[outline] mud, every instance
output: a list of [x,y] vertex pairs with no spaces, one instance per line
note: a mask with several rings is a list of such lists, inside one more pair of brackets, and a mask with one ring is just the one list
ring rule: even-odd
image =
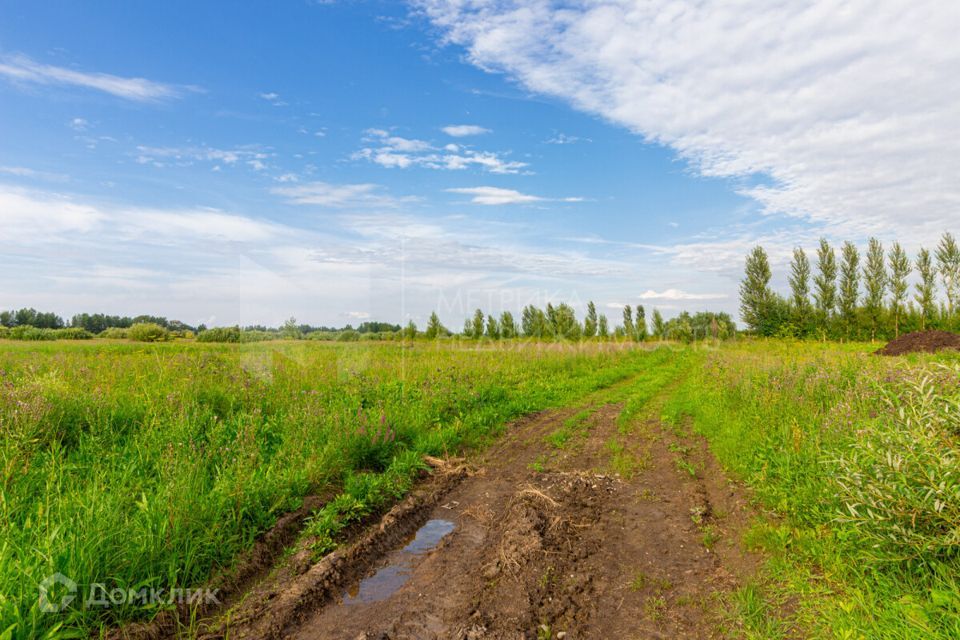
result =
[[878,350],[875,354],[893,356],[919,352],[935,352],[947,349],[960,350],[960,334],[936,330],[914,332],[902,335]]

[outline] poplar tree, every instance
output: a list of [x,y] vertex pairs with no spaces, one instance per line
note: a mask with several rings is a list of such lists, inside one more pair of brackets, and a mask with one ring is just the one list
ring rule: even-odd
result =
[[639,341],[644,341],[647,335],[647,327],[644,306],[641,304],[636,306],[636,316],[635,325],[636,339]]
[[884,252],[881,242],[872,236],[869,240],[865,264],[863,268],[863,275],[865,292],[864,301],[864,308],[870,322],[871,340],[875,339],[884,307],[883,303],[887,284],[887,277]]
[[436,312],[432,312],[425,330],[425,336],[429,339],[435,339],[440,337],[448,331],[443,326]]
[[587,307],[587,311],[584,322],[583,335],[586,337],[592,337],[596,335],[598,322],[596,308],[593,302],[589,300]]
[[795,247],[793,254],[793,260],[791,266],[791,274],[789,278],[789,284],[791,288],[791,300],[796,324],[801,333],[807,333],[811,306],[809,300],[811,267],[805,252],[799,247]]
[[601,314],[598,319],[598,333],[599,337],[603,338],[607,338],[609,334],[608,320],[605,314]]
[[628,303],[623,310],[623,327],[625,335],[632,338],[635,332],[633,321],[632,307]]
[[665,324],[660,310],[655,308],[652,315],[652,329],[653,335],[662,340],[665,334]]
[[948,326],[952,327],[957,304],[960,300],[960,248],[951,233],[945,232],[942,237],[936,251],[938,269],[942,280],[947,301],[947,320]]
[[891,309],[894,325],[894,337],[898,337],[901,318],[904,312],[908,289],[907,279],[911,270],[910,260],[898,241],[893,243],[889,256],[889,264],[890,274],[889,283],[891,295]]
[[859,292],[859,265],[860,259],[857,247],[847,240],[843,246],[841,254],[842,258],[840,266],[839,295],[838,306],[845,325],[846,337],[851,337],[856,315]]
[[821,238],[819,245],[817,256],[818,275],[814,278],[814,291],[813,296],[822,322],[826,323],[834,313],[836,306],[836,297],[837,291],[836,287],[837,269],[836,257],[834,251],[825,238]]
[[488,315],[486,322],[486,336],[492,339],[496,339],[500,338],[500,328],[498,323],[496,319],[493,315]]
[[769,286],[771,272],[768,257],[764,249],[760,246],[756,246],[746,258],[745,275],[740,287],[740,310],[742,318],[752,330],[762,332],[769,313],[773,294]]
[[484,336],[484,314],[482,310],[478,308],[474,313],[473,320],[473,328],[472,333],[473,337],[478,339]]
[[500,333],[503,338],[512,338],[516,337],[518,333],[516,324],[511,312],[509,311],[503,311],[499,321],[500,329]]
[[915,264],[920,280],[915,285],[915,293],[914,298],[920,308],[921,330],[925,330],[933,321],[936,315],[936,272],[930,251],[922,247],[918,253]]
[[505,311],[500,314],[500,335],[506,338],[517,338],[517,324],[513,318],[513,314],[508,311]]

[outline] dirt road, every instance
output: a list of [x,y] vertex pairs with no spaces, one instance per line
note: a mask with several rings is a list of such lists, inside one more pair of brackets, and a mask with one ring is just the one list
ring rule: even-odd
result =
[[660,422],[655,401],[643,416],[618,421],[628,385],[616,392],[599,393],[579,408],[541,413],[516,422],[496,445],[468,464],[442,464],[421,487],[377,523],[358,533],[351,544],[312,565],[307,550],[295,551],[227,613],[195,635],[236,638],[292,637],[307,640],[536,638],[707,638],[720,636],[719,598],[754,570],[756,559],[741,550],[737,535],[750,516],[742,490],[727,481],[701,441],[680,428],[670,428]]

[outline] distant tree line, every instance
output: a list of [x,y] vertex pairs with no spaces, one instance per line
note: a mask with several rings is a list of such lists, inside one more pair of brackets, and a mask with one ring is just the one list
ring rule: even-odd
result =
[[[724,313],[700,312],[692,314],[684,312],[668,321],[664,320],[659,310],[654,309],[649,327],[644,306],[640,303],[635,308],[628,304],[623,307],[621,324],[612,327],[606,315],[597,313],[596,305],[590,300],[582,323],[578,321],[574,308],[565,302],[555,305],[548,303],[544,309],[529,304],[523,308],[518,323],[510,311],[503,311],[498,317],[477,309],[471,317],[465,320],[461,336],[473,339],[507,339],[519,337],[542,339],[578,340],[585,339],[644,341],[649,338],[687,341],[708,338],[726,339],[735,336],[736,327],[729,315]],[[439,319],[433,313],[430,324],[439,324]],[[436,328],[432,335],[442,335]]]
[[[181,334],[185,332],[202,332],[208,330],[205,325],[192,326],[178,320],[170,320],[164,317],[148,315],[128,316],[111,315],[100,313],[82,313],[74,315],[68,324],[59,314],[51,312],[42,312],[32,308],[23,308],[18,310],[0,311],[0,327],[11,329],[15,327],[31,327],[37,329],[58,329],[71,328],[82,329],[97,336],[111,329],[127,330],[134,326],[143,324],[156,325],[174,334]],[[378,333],[393,333],[401,331],[401,325],[374,321],[365,321],[356,328],[349,324],[342,328],[299,324],[292,318],[279,327],[268,327],[261,325],[253,325],[242,327],[230,327],[238,332],[255,332],[282,334],[286,337],[300,337],[317,332],[332,334],[354,331],[359,334]],[[124,336],[124,331],[114,331],[113,336]]]
[[740,286],[740,310],[742,319],[753,332],[765,336],[858,340],[891,339],[901,333],[929,329],[957,330],[960,324],[960,249],[952,233],[945,232],[933,252],[922,247],[912,261],[898,242],[894,242],[886,253],[879,239],[870,238],[864,256],[849,240],[841,246],[839,257],[826,239],[821,239],[816,254],[815,272],[803,248],[794,249],[789,278],[790,294],[786,298],[770,288],[771,271],[767,253],[761,246],[755,247],[746,257],[745,274]]

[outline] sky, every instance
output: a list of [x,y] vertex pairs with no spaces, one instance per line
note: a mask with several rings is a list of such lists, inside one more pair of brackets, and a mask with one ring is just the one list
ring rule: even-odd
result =
[[785,288],[790,253],[798,245],[813,253],[818,237],[864,244],[868,236],[901,241],[911,253],[960,228],[960,3],[926,0],[550,1],[479,0],[220,2],[0,2],[0,308],[34,307],[61,313],[155,314],[206,325],[280,324],[291,315],[303,323],[340,326],[370,320],[423,323],[433,310],[455,330],[476,307],[493,312],[567,301],[582,313],[589,299],[615,322],[624,303],[661,309],[667,318],[685,309],[736,312],[744,255],[758,243],[770,252],[776,288]]

